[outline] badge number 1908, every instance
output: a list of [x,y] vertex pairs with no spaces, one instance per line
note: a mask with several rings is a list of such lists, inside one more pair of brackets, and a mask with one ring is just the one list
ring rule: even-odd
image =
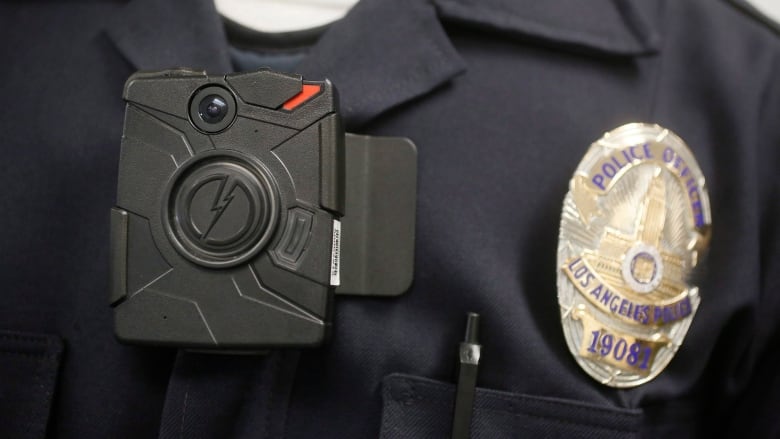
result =
[[577,168],[564,201],[558,245],[558,297],[564,334],[570,350],[581,367],[596,380],[613,387],[633,387],[653,379],[667,366],[682,343],[700,302],[698,287],[689,284],[690,273],[699,263],[710,237],[710,208],[704,177],[689,148],[677,135],[657,125],[635,123],[622,126],[606,134],[592,145]]

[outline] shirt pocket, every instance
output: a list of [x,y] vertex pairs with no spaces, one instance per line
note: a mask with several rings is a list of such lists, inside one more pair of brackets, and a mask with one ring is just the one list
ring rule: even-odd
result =
[[45,437],[63,348],[62,340],[56,336],[50,335],[22,333],[7,331],[0,331],[0,437],[7,439],[39,439]]
[[[556,437],[597,438],[638,438],[643,411],[599,406],[563,399],[534,396],[477,388],[472,417],[471,438],[511,438],[515,437],[538,438]],[[394,373],[383,380],[383,411],[380,437],[384,439],[450,438],[456,385],[419,377]]]

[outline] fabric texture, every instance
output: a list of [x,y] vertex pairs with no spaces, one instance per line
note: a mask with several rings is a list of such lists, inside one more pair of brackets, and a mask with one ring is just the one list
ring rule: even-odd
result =
[[56,336],[0,331],[0,398],[0,429],[6,439],[32,439],[45,437],[53,397],[55,390],[63,346],[60,338]]
[[[482,389],[477,390],[472,416],[471,437],[476,438],[524,437],[630,438],[638,438],[642,411],[594,406],[583,403]],[[414,437],[437,438],[448,438],[451,420],[440,413],[452,413],[454,406],[455,385],[403,374],[393,374],[383,379],[383,413],[380,437],[389,439]],[[566,418],[561,417],[560,412],[566,412]]]
[[[391,299],[336,297],[331,341],[318,349],[274,352],[265,357],[213,356],[116,343],[108,300],[109,210],[115,203],[116,175],[124,107],[121,97],[124,81],[134,71],[185,66],[220,73],[231,71],[228,40],[212,2],[202,0],[1,2],[0,33],[6,65],[0,72],[3,115],[0,119],[0,251],[0,330],[32,334],[31,358],[0,354],[0,371],[17,379],[0,384],[1,390],[15,394],[27,388],[33,437],[78,438],[288,437],[293,438],[447,437],[449,430],[456,354],[468,310],[482,314],[482,352],[474,436],[684,437],[725,436],[773,437],[778,435],[780,311],[780,124],[780,43],[773,31],[722,0],[548,0],[364,0],[320,38],[297,68],[307,79],[330,79],[338,89],[345,126],[355,133],[411,137],[418,147],[419,184],[414,286],[403,296]],[[556,255],[560,210],[570,177],[591,142],[621,124],[636,122],[657,123],[679,134],[692,149],[707,180],[712,206],[713,236],[709,256],[698,280],[702,301],[686,339],[667,369],[651,382],[626,391],[602,386],[582,371],[569,353],[561,328],[556,295]],[[413,386],[428,403],[405,405],[402,386]],[[0,437],[12,436],[14,425],[0,421]],[[33,383],[45,377],[44,389]]]

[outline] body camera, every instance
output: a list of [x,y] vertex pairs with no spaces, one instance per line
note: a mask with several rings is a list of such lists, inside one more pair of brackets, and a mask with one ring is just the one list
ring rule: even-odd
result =
[[[119,168],[117,206],[112,211],[112,265],[111,302],[115,315],[115,331],[120,341],[210,350],[251,351],[272,347],[318,345],[326,338],[333,311],[333,296],[345,276],[344,293],[392,296],[403,291],[411,281],[416,154],[408,139],[382,140],[355,136],[347,143],[341,127],[334,88],[329,81],[313,82],[267,70],[224,76],[210,76],[203,72],[180,69],[132,75],[125,87],[126,113]],[[402,269],[387,273],[385,268],[367,266],[363,252],[373,250]],[[365,192],[375,178],[404,193],[389,204],[385,194]],[[378,222],[370,200],[376,197],[392,213]],[[401,244],[360,231],[367,227],[405,242]],[[393,175],[394,162],[408,171]],[[375,287],[390,280],[390,290]],[[381,157],[365,160],[375,149]],[[352,258],[352,272],[344,268]],[[382,250],[383,240],[393,243]],[[348,191],[347,184],[361,186]]]

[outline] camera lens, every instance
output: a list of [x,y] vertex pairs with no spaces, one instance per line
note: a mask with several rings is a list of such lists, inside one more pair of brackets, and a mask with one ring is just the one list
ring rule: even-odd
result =
[[202,132],[207,133],[218,133],[228,128],[233,122],[237,115],[237,104],[235,98],[231,92],[223,86],[212,84],[198,89],[189,101],[189,114],[190,120],[195,127]]
[[223,120],[228,112],[228,105],[224,98],[218,95],[213,94],[206,97],[201,100],[198,107],[200,118],[205,122],[211,124],[215,124]]

